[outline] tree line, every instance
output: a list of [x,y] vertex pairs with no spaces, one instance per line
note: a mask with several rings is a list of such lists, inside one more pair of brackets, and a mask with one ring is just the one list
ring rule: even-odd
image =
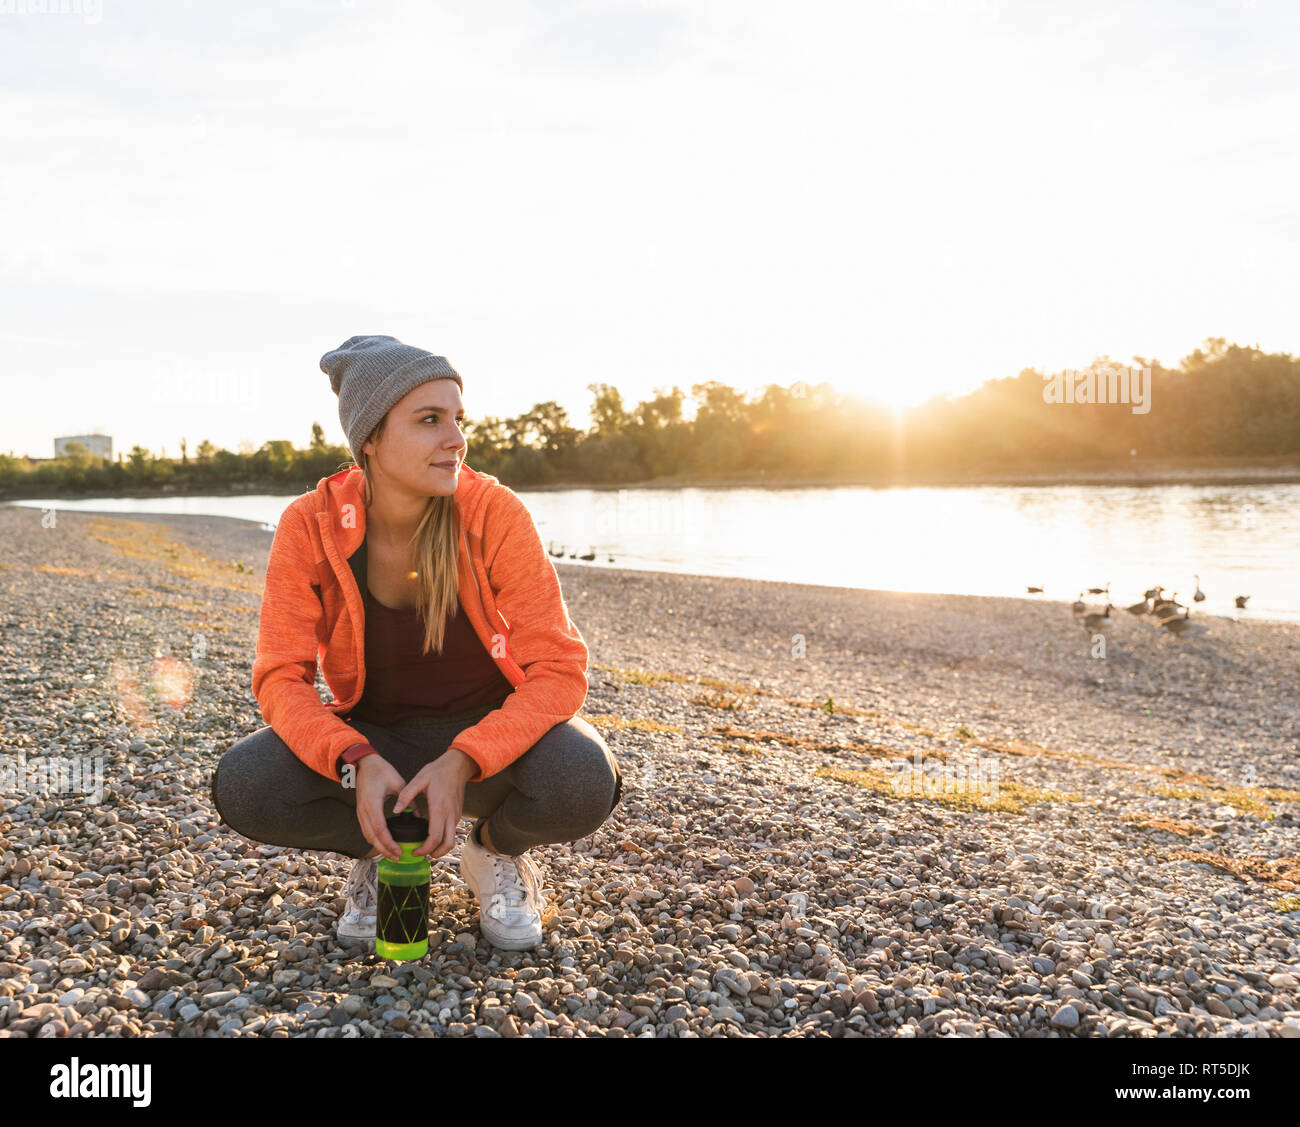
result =
[[[615,386],[593,383],[590,428],[574,428],[562,406],[550,400],[514,417],[466,420],[467,464],[512,485],[629,483],[654,479],[717,480],[747,476],[775,482],[805,478],[905,477],[910,473],[1061,470],[1082,463],[1131,463],[1134,450],[1143,461],[1201,457],[1300,456],[1300,359],[1210,339],[1173,369],[1136,356],[1129,366],[1102,358],[1063,381],[1080,390],[1061,403],[1062,380],[1029,368],[958,397],[938,397],[901,413],[840,391],[827,382],[772,385],[748,395],[716,380],[691,387],[692,417],[684,415],[688,396],[676,385],[630,407]],[[0,454],[0,492],[19,496],[38,491],[107,492],[154,488],[182,492],[261,486],[288,491],[307,488],[352,462],[347,447],[328,443],[318,422],[305,449],[280,439],[232,452],[203,440],[191,455],[183,438],[179,460],[136,446],[112,463],[73,445],[58,459],[37,461]],[[1134,411],[1132,403],[1103,401],[1120,368],[1149,369],[1145,410]],[[1087,374],[1096,377],[1092,392],[1084,390]]]

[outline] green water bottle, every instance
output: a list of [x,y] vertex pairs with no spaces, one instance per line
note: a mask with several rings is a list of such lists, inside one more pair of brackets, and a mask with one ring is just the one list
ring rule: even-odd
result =
[[408,810],[386,820],[390,835],[401,850],[401,858],[396,861],[381,855],[377,868],[376,955],[395,961],[406,961],[423,958],[428,952],[428,907],[430,884],[430,866],[427,856],[415,857],[412,852],[426,841],[429,832],[427,820]]

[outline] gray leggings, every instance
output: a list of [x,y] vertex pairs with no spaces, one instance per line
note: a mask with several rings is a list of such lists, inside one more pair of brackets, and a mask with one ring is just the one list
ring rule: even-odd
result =
[[[491,842],[499,852],[517,856],[533,846],[571,841],[591,834],[606,820],[621,797],[621,775],[616,760],[598,732],[586,721],[577,716],[552,727],[521,757],[493,776],[465,785],[463,813],[487,822]],[[239,834],[259,842],[306,849],[335,851],[357,859],[373,849],[362,833],[356,812],[355,790],[325,777],[303,763],[270,727],[264,727],[239,740],[225,752],[211,778],[212,801],[221,819]],[[500,706],[495,704],[447,717],[410,717],[386,728],[360,720],[346,720],[406,781],[448,749],[458,734]],[[390,816],[396,799],[392,794],[385,800],[385,814]]]

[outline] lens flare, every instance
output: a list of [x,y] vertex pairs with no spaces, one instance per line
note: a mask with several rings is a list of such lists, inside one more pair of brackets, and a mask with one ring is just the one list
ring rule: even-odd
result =
[[169,655],[162,655],[154,658],[150,672],[150,683],[154,698],[166,706],[178,711],[182,710],[192,697],[193,679],[192,673],[187,664]]
[[147,737],[156,731],[156,716],[155,703],[176,711],[182,711],[192,698],[194,675],[188,664],[168,655],[158,655],[152,660],[147,677],[142,677],[123,659],[114,660],[109,666],[109,680],[118,706],[125,715],[133,732]]
[[109,679],[117,704],[126,716],[132,731],[142,735],[148,735],[152,729],[152,718],[147,698],[144,693],[138,676],[133,672],[125,661],[118,659],[111,663],[109,671]]

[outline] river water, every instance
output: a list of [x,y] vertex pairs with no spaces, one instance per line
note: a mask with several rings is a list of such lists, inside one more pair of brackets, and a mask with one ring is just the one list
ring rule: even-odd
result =
[[[596,559],[585,566],[634,568],[874,589],[1073,600],[1082,589],[1107,585],[1116,607],[1141,600],[1143,590],[1158,584],[1190,604],[1198,576],[1206,598],[1197,609],[1202,613],[1300,621],[1300,483],[1258,485],[838,487],[518,491],[533,515],[543,542],[566,558],[595,551]],[[294,496],[250,495],[103,499],[53,502],[60,509],[232,516],[273,525]],[[1234,610],[1233,597],[1251,595],[1246,613]],[[17,505],[49,507],[50,501],[18,501]],[[1026,595],[1029,585],[1045,587],[1043,596]],[[1084,594],[1090,605],[1105,598]]]

